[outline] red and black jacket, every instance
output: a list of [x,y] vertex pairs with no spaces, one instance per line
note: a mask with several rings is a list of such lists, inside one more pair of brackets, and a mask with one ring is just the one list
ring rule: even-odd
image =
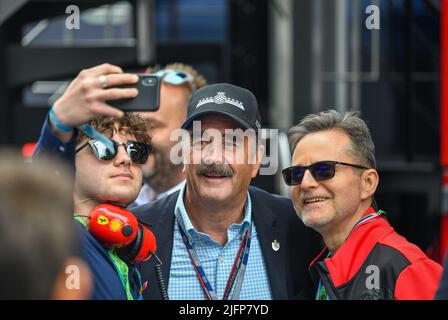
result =
[[[397,234],[384,217],[378,217],[358,226],[332,257],[326,258],[329,249],[324,250],[310,265],[310,272],[317,291],[319,279],[325,288],[330,300],[344,300],[351,299],[355,300],[408,299],[433,299],[438,286],[442,272],[442,267],[427,257],[417,246],[410,243],[403,237]],[[368,209],[364,216],[375,212],[373,208]]]

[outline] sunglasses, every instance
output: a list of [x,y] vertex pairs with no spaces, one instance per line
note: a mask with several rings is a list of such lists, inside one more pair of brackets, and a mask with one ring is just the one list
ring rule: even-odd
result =
[[336,169],[336,165],[344,165],[366,170],[368,168],[363,166],[347,163],[335,161],[320,161],[307,166],[292,166],[282,170],[283,179],[287,185],[292,186],[296,185],[300,185],[303,179],[306,170],[309,170],[311,174],[316,181],[321,181],[328,180],[334,177]]
[[144,143],[133,141],[129,141],[125,143],[119,143],[111,139],[109,139],[113,144],[113,150],[108,149],[105,143],[97,139],[93,139],[88,141],[77,149],[75,152],[76,154],[89,144],[95,156],[99,160],[111,160],[115,158],[118,152],[119,146],[123,145],[127,153],[131,159],[133,163],[138,164],[145,164],[152,149],[150,145]]
[[170,69],[164,69],[154,73],[158,76],[166,83],[174,85],[181,85],[185,83],[188,83],[193,91],[195,90],[195,85],[193,76],[187,72]]

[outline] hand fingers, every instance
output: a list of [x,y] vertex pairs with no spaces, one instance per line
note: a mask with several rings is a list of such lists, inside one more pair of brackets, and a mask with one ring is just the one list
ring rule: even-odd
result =
[[111,74],[116,73],[114,74],[119,74],[123,73],[123,71],[120,67],[106,63],[104,64],[87,69],[83,70],[86,73],[90,76],[96,77],[102,75],[107,74]]
[[121,88],[123,89],[116,88],[112,88],[114,89],[97,90],[94,95],[93,95],[95,99],[102,101],[115,100],[120,99],[133,98],[137,96],[138,94],[138,90],[134,88]]
[[[111,87],[119,85],[132,84],[137,83],[139,79],[138,75],[132,74],[107,74],[109,75],[105,75],[106,79],[106,86],[104,87]],[[101,88],[102,85],[100,80],[98,76],[98,84]]]

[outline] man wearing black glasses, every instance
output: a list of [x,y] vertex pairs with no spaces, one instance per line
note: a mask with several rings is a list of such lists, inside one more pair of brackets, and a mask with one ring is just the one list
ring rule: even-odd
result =
[[320,233],[326,245],[326,249],[313,261],[310,270],[314,281],[315,299],[322,300],[361,299],[433,299],[438,285],[442,270],[441,266],[431,260],[417,247],[396,233],[387,220],[384,212],[374,207],[373,196],[378,184],[379,178],[376,168],[373,142],[368,128],[363,120],[355,113],[341,114],[333,110],[305,117],[301,122],[289,131],[290,144],[293,151],[292,166],[281,171],[287,185],[292,186],[291,193],[295,209],[304,224]]

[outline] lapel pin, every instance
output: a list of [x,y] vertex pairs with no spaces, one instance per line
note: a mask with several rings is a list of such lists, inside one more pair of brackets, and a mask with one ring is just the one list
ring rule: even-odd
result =
[[274,251],[278,251],[280,248],[280,243],[275,239],[272,243],[272,248]]

